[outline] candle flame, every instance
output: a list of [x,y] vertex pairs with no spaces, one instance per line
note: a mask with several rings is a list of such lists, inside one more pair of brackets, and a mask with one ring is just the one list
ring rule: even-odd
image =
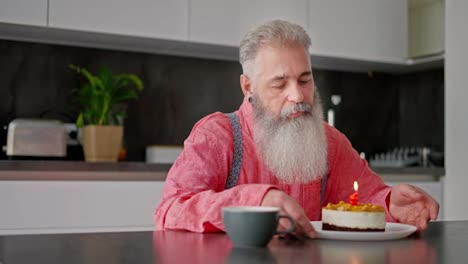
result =
[[358,185],[357,181],[354,181],[354,189],[357,193],[358,189]]

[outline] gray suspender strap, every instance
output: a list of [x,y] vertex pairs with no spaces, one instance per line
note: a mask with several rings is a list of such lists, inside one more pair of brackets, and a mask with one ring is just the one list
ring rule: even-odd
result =
[[[233,134],[234,148],[233,159],[229,173],[228,178],[225,185],[225,190],[235,186],[237,182],[239,176],[242,163],[243,156],[242,135],[239,118],[235,113],[230,113],[226,114],[229,118]],[[324,195],[326,190],[327,178],[327,172],[322,177],[320,193],[320,201],[322,207],[324,200]]]
[[240,173],[243,157],[243,153],[242,134],[239,117],[233,112],[226,114],[229,118],[232,130],[233,136],[234,147],[233,158],[232,162],[227,181],[226,180],[225,189],[227,189],[236,186],[238,178]]
[[321,206],[324,206],[324,197],[326,190],[327,183],[327,179],[328,173],[326,172],[322,177],[321,183],[320,198],[320,202]]

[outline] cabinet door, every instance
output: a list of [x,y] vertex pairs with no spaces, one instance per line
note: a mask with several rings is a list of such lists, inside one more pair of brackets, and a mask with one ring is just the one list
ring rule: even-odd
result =
[[404,59],[408,57],[408,9],[407,0],[378,0],[377,3],[378,3],[376,12],[377,16],[376,19],[377,23],[376,32],[376,55],[378,60],[384,61],[398,59]]
[[43,26],[47,26],[47,4],[48,0],[0,0],[0,22],[1,22],[30,25]]
[[305,29],[307,25],[307,0],[293,0],[288,2],[277,0],[238,0],[228,1],[206,0],[192,0],[190,6],[190,41],[235,46],[239,46],[241,38],[253,27],[269,20],[278,19],[282,19],[302,25]]
[[177,40],[188,40],[188,0],[173,0],[169,1],[159,0],[136,0],[132,1],[120,0],[83,0],[79,1],[69,0],[49,0],[49,26],[59,28],[119,34]]
[[357,59],[372,60],[378,60],[395,59],[400,60],[406,57],[406,47],[407,31],[406,12],[407,14],[406,0],[355,0],[351,1],[345,0],[310,0],[309,7],[309,30],[312,40],[312,44],[311,53],[319,55]]
[[309,30],[312,40],[311,53],[316,54],[352,58],[371,58],[375,56],[375,49],[376,41],[375,37],[376,27],[376,13],[377,1],[373,0],[356,0],[352,1],[342,0],[310,0],[310,6]]
[[0,185],[0,209],[3,213],[0,219],[0,234],[37,233],[58,233],[81,232],[111,231],[154,230],[153,217],[155,209],[161,200],[164,182],[154,181],[142,182],[94,181],[2,181]]
[[443,0],[411,0],[409,6],[409,56],[414,57],[432,55],[444,52],[444,41],[445,1]]

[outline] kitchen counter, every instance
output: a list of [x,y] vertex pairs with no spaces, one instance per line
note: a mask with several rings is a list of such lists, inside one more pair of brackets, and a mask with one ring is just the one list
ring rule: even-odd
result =
[[0,212],[9,212],[0,216],[0,234],[67,233],[85,232],[152,230],[154,226],[152,215],[161,200],[169,165],[155,164],[146,164],[142,162],[92,163],[80,161],[51,161],[1,160],[0,165]]
[[125,162],[107,163],[103,162],[95,163],[80,161],[54,161],[40,160],[36,161],[28,160],[0,160],[0,180],[43,180],[74,181],[78,180],[91,181],[165,181],[167,173],[172,164],[150,164],[142,162]]
[[[82,180],[86,181],[90,180],[101,181],[165,181],[167,173],[172,164],[153,164],[142,162],[95,163],[80,161],[52,161],[40,160],[36,161],[28,160],[0,160],[0,180],[57,180],[61,181],[66,180]],[[438,181],[440,177],[445,175],[445,169],[440,167],[425,168],[421,167],[411,167],[407,168],[371,168],[385,180],[412,181]]]
[[[91,163],[80,161],[37,161],[15,160],[0,160],[0,212],[9,212],[0,218],[0,234],[75,233],[79,232],[151,230],[154,226],[152,214],[162,198],[167,173],[171,165],[167,164],[147,164],[143,162]],[[430,175],[445,174],[437,170],[417,168],[409,169],[388,169],[382,171],[382,178],[389,177],[396,180],[383,180],[388,184],[400,184],[402,176],[415,181],[407,183],[415,184],[436,198],[442,206],[442,181]]]
[[445,168],[441,167],[408,167],[404,168],[370,168],[383,178],[384,181],[398,181],[402,182],[409,181],[439,181],[441,176],[445,176]]

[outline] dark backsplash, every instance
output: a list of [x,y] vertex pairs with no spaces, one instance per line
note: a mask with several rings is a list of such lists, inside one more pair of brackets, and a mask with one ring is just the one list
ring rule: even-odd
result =
[[[0,77],[3,81],[0,87],[0,125],[5,125],[14,118],[50,118],[73,124],[77,113],[72,104],[71,92],[82,84],[84,80],[66,66],[71,63],[93,70],[106,63],[115,73],[134,73],[141,77],[145,85],[139,99],[128,103],[128,117],[125,121],[125,141],[128,151],[127,160],[144,161],[145,146],[156,144],[174,144],[181,145],[193,126],[201,117],[216,111],[229,112],[237,109],[242,100],[242,93],[239,85],[240,65],[236,62],[181,57],[63,46],[0,40]],[[314,76],[326,110],[330,107],[330,95],[341,94],[342,101],[336,110],[336,127],[346,134],[357,150],[371,153],[402,145],[429,146],[444,150],[444,88],[443,69],[439,69],[402,75],[353,73],[314,69]],[[3,131],[1,142],[5,141]]]
[[440,68],[414,73],[396,75],[376,73],[363,74],[315,70],[314,73],[317,85],[321,91],[325,109],[329,109],[331,105],[330,98],[332,94],[340,94],[343,100],[336,109],[335,126],[347,136],[357,150],[371,154],[378,152],[384,152],[391,148],[403,146],[426,146],[440,151],[444,151],[444,68]]

